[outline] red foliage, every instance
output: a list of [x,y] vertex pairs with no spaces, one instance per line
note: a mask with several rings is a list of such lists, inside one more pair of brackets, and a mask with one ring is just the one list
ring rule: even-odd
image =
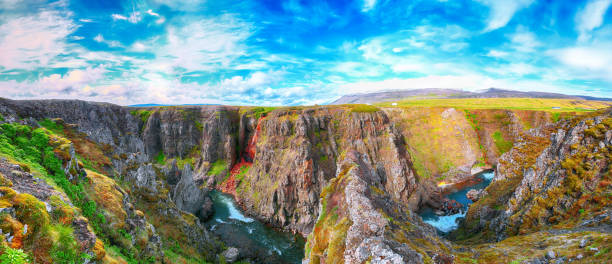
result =
[[256,150],[256,145],[259,134],[261,130],[261,123],[265,116],[261,116],[258,121],[255,132],[249,141],[244,153],[240,159],[241,160],[232,166],[229,177],[218,187],[222,192],[234,195],[236,198],[236,189],[239,183],[236,179],[236,175],[240,173],[242,167],[246,166],[250,167],[255,156]]

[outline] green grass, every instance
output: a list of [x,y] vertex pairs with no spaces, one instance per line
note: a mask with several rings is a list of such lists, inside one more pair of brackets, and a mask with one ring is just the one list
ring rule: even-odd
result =
[[38,120],[38,124],[54,133],[59,135],[63,135],[64,133],[64,127],[51,120],[47,118],[39,121]]
[[[23,165],[22,167],[28,171],[33,171],[37,176],[39,175],[53,186],[58,188],[63,191],[73,204],[81,209],[83,214],[89,221],[98,237],[105,238],[101,225],[107,222],[103,214],[101,214],[97,204],[86,196],[84,186],[82,182],[70,182],[66,177],[61,161],[54,152],[54,148],[49,144],[51,136],[55,136],[52,131],[43,128],[33,129],[31,127],[14,123],[5,123],[0,126],[0,154]],[[62,247],[52,249],[52,253],[57,262],[55,263],[69,263],[68,259],[77,260],[83,258],[73,246],[75,245],[69,243],[75,239],[71,236],[72,229],[63,229],[59,227],[53,227],[53,229],[59,232],[59,237]],[[55,126],[48,121],[43,120],[43,125],[54,128]]]
[[218,175],[222,172],[227,168],[227,162],[221,158],[213,163],[208,173],[208,175]]
[[235,177],[237,182],[241,182],[244,177],[248,172],[250,168],[250,166],[244,165],[240,168],[240,172]]
[[255,107],[251,108],[247,108],[246,111],[251,115],[257,119],[258,119],[262,116],[265,116],[270,112],[278,108],[276,107]]
[[502,135],[501,132],[497,131],[492,135],[492,137],[497,148],[500,154],[502,154],[508,151],[512,148],[514,142],[505,140]]
[[[400,100],[396,102],[398,107],[451,107],[465,109],[500,109],[523,110],[535,110],[553,112],[587,112],[609,107],[612,105],[608,102],[582,100],[562,99],[550,99],[528,98],[466,98],[464,99],[416,99]],[[393,107],[392,102],[377,103],[376,106]],[[559,109],[553,109],[553,107],[559,107]]]
[[164,164],[166,159],[164,154],[163,151],[160,150],[158,154],[154,157],[154,161],[155,159],[156,163],[164,165],[162,164]]
[[4,253],[0,256],[0,264],[20,264],[29,263],[30,261],[30,257],[21,249],[14,249],[7,246],[3,249]]
[[136,117],[138,117],[143,123],[147,123],[147,122],[149,118],[152,113],[152,111],[146,110],[133,110],[129,112]]
[[351,111],[351,112],[356,113],[369,113],[376,112],[380,110],[378,107],[370,105],[362,104],[354,104],[356,105],[350,105]]

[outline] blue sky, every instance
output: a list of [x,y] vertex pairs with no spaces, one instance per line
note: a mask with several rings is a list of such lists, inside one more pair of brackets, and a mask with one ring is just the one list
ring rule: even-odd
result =
[[529,91],[542,91],[612,97],[612,0],[567,1],[499,0],[394,1],[390,0],[325,1],[226,1],[194,0],[172,1],[78,1],[0,0],[0,96],[18,99],[47,98],[71,98],[127,104],[149,103],[178,104],[199,103],[249,105],[302,105],[327,103],[344,94],[396,89],[433,88],[452,88],[475,91],[492,87]]

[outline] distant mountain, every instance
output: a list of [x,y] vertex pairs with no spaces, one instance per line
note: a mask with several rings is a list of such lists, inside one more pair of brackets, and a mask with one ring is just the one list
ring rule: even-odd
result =
[[152,103],[148,104],[142,104],[126,105],[129,107],[150,107],[169,106],[195,106],[212,105],[216,105],[214,104],[181,104],[177,105],[169,104],[155,104]]
[[396,90],[367,93],[345,95],[329,104],[345,104],[368,103],[374,103],[399,100],[404,99],[431,99],[435,98],[439,99],[446,98],[537,98],[560,99],[579,99],[605,101],[612,101],[612,98],[604,98],[588,96],[574,95],[567,95],[558,93],[536,92],[526,92],[500,89],[496,88],[491,88],[481,92],[472,92],[453,89],[448,89],[429,88],[425,89],[403,90]]

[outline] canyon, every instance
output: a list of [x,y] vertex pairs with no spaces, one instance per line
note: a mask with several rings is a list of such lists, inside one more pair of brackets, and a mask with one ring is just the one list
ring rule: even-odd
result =
[[[296,258],[282,258],[283,252],[261,253],[263,246],[249,242],[248,234],[231,235],[233,226],[243,226],[289,245],[303,245],[303,255],[296,253],[295,246],[286,246],[301,263],[566,263],[605,263],[612,253],[611,182],[609,167],[612,144],[612,112],[608,109],[581,112],[483,108],[433,107],[389,107],[366,105],[342,105],[290,107],[190,106],[132,107],[74,100],[12,100],[0,98],[0,243],[3,248],[22,249],[38,263],[72,263],[57,261],[64,255],[79,263],[223,263],[227,262],[296,263]],[[484,173],[495,173],[487,187],[470,196],[475,198],[454,227],[443,234],[421,217],[422,210],[443,211],[450,200],[448,195],[473,184],[473,180]],[[229,197],[244,214],[226,213]]]

